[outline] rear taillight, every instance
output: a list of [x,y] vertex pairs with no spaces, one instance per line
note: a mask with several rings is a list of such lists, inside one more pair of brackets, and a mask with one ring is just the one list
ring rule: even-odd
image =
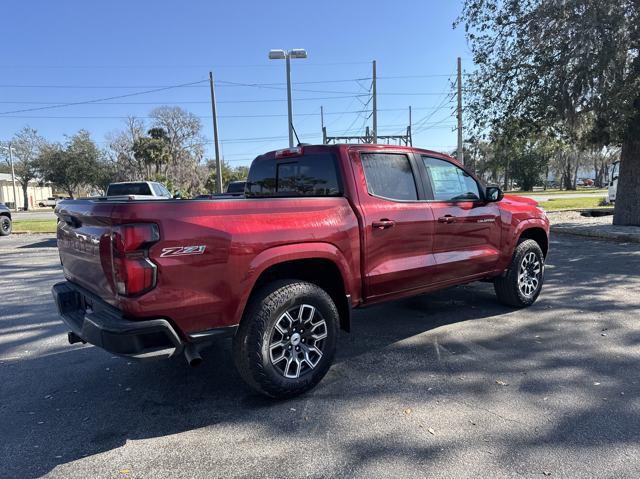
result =
[[113,278],[115,287],[118,294],[126,296],[134,296],[142,294],[155,287],[157,275],[157,266],[148,259],[148,251],[151,246],[160,239],[157,224],[143,223],[145,224],[127,224],[113,227],[111,235],[112,263]]

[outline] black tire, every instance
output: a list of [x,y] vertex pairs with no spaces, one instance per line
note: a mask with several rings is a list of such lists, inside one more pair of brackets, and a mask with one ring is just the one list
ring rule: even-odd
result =
[[[541,291],[544,280],[544,256],[538,243],[531,239],[522,239],[515,248],[511,263],[503,276],[499,277],[494,280],[494,288],[499,301],[507,305],[519,308],[527,307],[531,305],[535,302]],[[525,281],[522,288],[519,281],[520,269],[528,266],[523,266],[523,261],[527,258],[531,258],[532,253],[538,262],[540,270],[537,282],[529,294],[526,294],[528,289],[531,289],[534,283],[532,278],[531,282]]]
[[7,216],[3,215],[1,216],[0,217],[0,236],[7,236],[11,234],[12,230],[12,222],[10,218]]
[[[339,320],[339,314],[331,297],[322,289],[314,284],[297,280],[280,280],[267,285],[252,295],[233,341],[233,354],[236,367],[243,380],[257,392],[275,398],[286,398],[299,395],[313,388],[325,375],[332,364],[335,353]],[[313,327],[304,331],[298,322],[293,322],[287,331],[293,334],[289,336],[282,335],[276,327],[277,322],[282,330],[282,324],[287,322],[285,312],[291,317],[296,316],[295,310],[304,305],[313,306],[313,310],[305,306],[304,311],[298,309],[298,316],[306,314],[312,315],[308,321],[315,322]],[[309,337],[314,330],[319,338],[326,330],[326,338],[320,340]],[[272,356],[279,356],[280,349],[285,357],[280,359],[274,364]],[[297,370],[299,378],[287,378],[285,374],[293,375]],[[306,338],[306,349],[296,352],[296,348],[302,348]],[[319,356],[310,349],[320,350],[322,354]],[[296,371],[288,365],[296,362]],[[280,347],[274,345],[283,343],[289,345]],[[307,360],[302,358],[307,350]],[[297,333],[292,333],[297,324]],[[312,348],[307,347],[314,341]],[[322,329],[322,320],[326,326]],[[315,360],[315,366],[310,365]]]

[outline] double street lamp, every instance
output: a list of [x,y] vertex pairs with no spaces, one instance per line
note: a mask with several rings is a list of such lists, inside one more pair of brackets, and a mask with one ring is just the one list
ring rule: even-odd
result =
[[269,59],[274,60],[286,60],[287,93],[288,109],[288,124],[289,146],[290,148],[294,146],[293,133],[292,105],[291,82],[291,76],[290,59],[302,59],[307,58],[307,52],[303,49],[293,49],[288,51],[276,49],[276,50],[269,50]]

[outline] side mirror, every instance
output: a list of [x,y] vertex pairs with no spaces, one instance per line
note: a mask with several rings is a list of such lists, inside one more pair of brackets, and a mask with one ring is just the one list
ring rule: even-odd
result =
[[504,196],[503,191],[499,187],[495,186],[487,186],[485,192],[485,201],[490,202],[498,202],[502,200]]
[[173,195],[173,199],[182,199],[182,197],[180,193],[177,193]]

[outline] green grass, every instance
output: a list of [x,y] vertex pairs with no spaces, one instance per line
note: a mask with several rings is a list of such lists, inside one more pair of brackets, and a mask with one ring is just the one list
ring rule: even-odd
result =
[[553,195],[576,194],[599,194],[606,193],[608,189],[583,188],[579,188],[576,190],[562,190],[556,189],[538,190],[531,192],[519,191],[507,192],[508,194],[519,195],[533,196],[538,195],[547,195],[551,196]]
[[13,232],[18,233],[56,233],[56,228],[57,220],[55,219],[29,220],[18,220],[13,220]]
[[565,198],[551,199],[548,201],[540,202],[539,206],[543,208],[547,211],[561,210],[566,209],[584,209],[601,207],[602,198],[598,197],[594,198],[588,197],[583,197],[579,198]]

